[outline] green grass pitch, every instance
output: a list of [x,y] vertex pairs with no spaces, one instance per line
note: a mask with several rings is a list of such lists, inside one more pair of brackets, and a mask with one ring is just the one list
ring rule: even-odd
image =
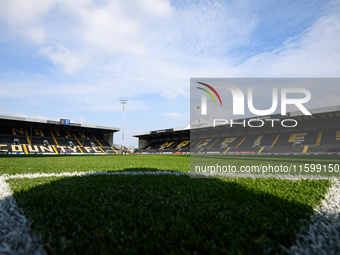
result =
[[[329,180],[293,180],[238,178],[219,178],[197,179],[184,175],[89,175],[80,177],[50,177],[30,179],[24,178],[6,180],[11,187],[18,205],[23,210],[26,217],[32,222],[31,226],[40,236],[45,249],[50,254],[222,254],[268,254],[282,253],[282,246],[288,247],[294,243],[295,234],[313,212],[313,210],[323,197],[329,185]],[[118,171],[171,171],[190,172],[190,157],[183,155],[115,155],[113,156],[1,156],[0,174],[44,173]],[[239,156],[248,164],[260,164],[268,160],[285,161],[288,157],[280,156]],[[337,159],[331,156],[300,157],[289,157],[302,162],[331,162]],[[240,158],[230,157],[230,161],[239,164]]]

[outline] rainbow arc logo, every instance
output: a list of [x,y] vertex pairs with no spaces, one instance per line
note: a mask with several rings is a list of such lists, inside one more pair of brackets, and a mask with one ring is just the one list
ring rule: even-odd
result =
[[[219,95],[215,89],[210,85],[202,82],[197,82],[197,83],[202,85],[205,86],[206,88],[199,87],[196,88],[199,89],[207,93],[213,100],[216,106],[217,106],[217,103],[215,98],[214,95],[217,97],[221,106],[223,106],[222,103],[221,99]],[[201,113],[202,115],[206,115],[207,113],[207,102],[206,95],[202,95],[201,104]],[[209,89],[215,94],[213,95],[210,91],[208,89]]]

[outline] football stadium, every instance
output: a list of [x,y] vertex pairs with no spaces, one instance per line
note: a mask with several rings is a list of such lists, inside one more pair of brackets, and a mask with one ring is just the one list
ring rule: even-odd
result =
[[[164,254],[286,254],[304,254],[337,253],[339,224],[338,217],[339,202],[340,106],[312,109],[312,116],[303,116],[297,112],[289,112],[289,117],[300,122],[298,127],[287,129],[262,127],[259,131],[239,125],[232,128],[228,125],[210,126],[200,118],[186,128],[172,128],[135,134],[139,141],[139,149],[134,155],[126,155],[114,146],[114,135],[120,128],[96,126],[70,122],[67,118],[59,121],[38,120],[6,116],[1,116],[0,138],[1,166],[1,203],[2,231],[1,254],[40,254],[141,254],[155,253]],[[247,165],[252,166],[292,164],[300,166],[300,176],[287,176],[283,177],[263,176],[259,179],[252,176],[220,176],[212,178],[193,178],[193,173],[190,169],[190,157],[196,156],[202,157],[211,155],[221,157],[230,165]],[[309,172],[319,173],[326,169],[333,174],[324,178],[300,177]],[[279,118],[275,116],[263,116],[258,119]]]
[[292,254],[299,255],[340,255],[340,0],[278,0],[274,1],[262,0],[75,0],[0,0],[0,255],[73,255],[140,254],[201,255],[205,254],[256,255]]

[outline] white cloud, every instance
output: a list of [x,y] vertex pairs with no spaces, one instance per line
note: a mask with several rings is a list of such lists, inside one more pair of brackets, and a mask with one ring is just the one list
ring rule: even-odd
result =
[[168,116],[174,118],[180,118],[182,115],[180,113],[174,112],[166,112],[168,113],[163,113],[164,116]]
[[14,27],[25,27],[39,23],[42,21],[42,17],[48,13],[51,8],[56,2],[55,0],[46,0],[42,1],[38,0],[29,0],[31,1],[23,0],[2,0],[0,4],[0,17],[5,18],[10,25]]
[[339,77],[340,69],[339,61],[340,57],[340,8],[339,5],[330,13],[328,13],[315,21],[315,23],[301,34],[287,39],[284,45],[272,51],[258,54],[250,58],[236,68],[242,70],[242,74],[248,76],[259,77],[263,76],[268,77]]
[[61,45],[60,45],[55,49],[50,48],[52,47],[43,47],[41,50],[41,54],[50,58],[55,65],[57,65],[61,66],[65,73],[72,74],[77,72],[83,68],[87,63],[89,56],[85,53],[76,52],[72,52],[66,48]]
[[[0,16],[10,24],[12,33],[16,33],[35,45],[36,52],[45,57],[61,71],[53,69],[47,74],[35,75],[28,73],[18,78],[9,77],[9,81],[2,77],[0,95],[9,98],[33,98],[37,101],[48,100],[82,106],[93,111],[119,110],[119,106],[111,102],[121,97],[128,98],[138,98],[148,94],[159,95],[166,98],[173,99],[179,97],[189,99],[189,77],[302,77],[339,76],[340,38],[339,4],[334,4],[336,8],[317,19],[313,24],[302,33],[288,39],[280,46],[265,52],[253,52],[252,57],[246,58],[247,53],[239,51],[239,47],[244,48],[256,37],[256,29],[260,23],[250,2],[244,1],[227,2],[222,1],[179,3],[174,7],[167,0],[122,0],[118,1],[66,0],[31,1],[28,7],[27,1],[5,0],[0,3]],[[148,109],[149,105],[139,103],[129,109]],[[235,48],[240,55],[235,54]],[[240,59],[246,59],[240,63]]]
[[75,122],[84,123],[85,122],[85,118],[81,116],[80,116],[76,118],[77,121]]
[[173,11],[173,10],[168,0],[140,0],[138,1],[132,1],[131,0],[132,4],[136,4],[140,6],[135,9],[139,10],[140,8],[144,10],[148,15],[157,16],[161,16],[170,17]]
[[[328,4],[312,1],[276,4],[265,1],[226,1],[220,0],[200,1],[138,0],[0,0],[0,9],[1,54],[2,64],[0,86],[1,108],[7,115],[15,112],[56,117],[62,114],[81,123],[83,118],[90,122],[102,121],[110,125],[117,126],[105,117],[108,111],[117,117],[122,110],[119,98],[129,99],[126,109],[137,118],[143,118],[135,128],[149,130],[188,123],[189,81],[190,77],[339,77],[340,71],[340,28],[339,1],[332,1]],[[313,96],[322,90],[328,97],[313,98],[313,106],[321,107],[324,101],[336,102],[336,88],[331,91],[324,88],[314,88]],[[155,116],[155,112],[164,120],[161,124]],[[307,10],[300,8],[308,6]]]
[[61,67],[67,73],[74,73],[85,68],[89,64],[97,60],[99,65],[108,59],[126,54],[138,55],[145,54],[146,50],[143,35],[148,29],[148,25],[158,19],[167,18],[172,15],[172,8],[167,0],[113,1],[98,2],[93,0],[78,0],[74,1],[56,0],[33,0],[29,1],[23,0],[5,0],[0,3],[0,19],[4,20],[10,27],[10,34],[21,36],[25,41],[41,47],[39,51],[56,65]]
[[44,28],[41,26],[32,26],[32,27],[25,29],[22,32],[23,35],[27,36],[27,38],[35,44],[37,44],[39,45],[44,43],[46,35]]
[[46,0],[42,1],[38,0],[32,0],[28,1],[24,0],[4,0],[0,2],[0,19],[4,20],[10,27],[11,32],[20,36],[26,41],[28,41],[34,44],[40,45],[44,43],[46,39],[46,32],[44,26],[44,22],[43,18],[50,10],[55,3],[55,0]]
[[[69,1],[63,0],[50,0],[45,4],[39,7],[37,1],[33,1],[23,19],[9,18],[18,15],[21,1],[14,1],[14,5],[7,1],[5,17],[12,26],[12,33],[18,34],[37,46],[37,51],[65,73],[72,76],[72,80],[82,81],[86,76],[85,87],[94,86],[102,94],[113,90],[119,95],[153,93],[170,98],[181,96],[188,96],[187,86],[189,77],[203,74],[208,75],[220,74],[225,67],[220,64],[219,55],[224,54],[234,46],[247,40],[255,24],[246,4],[242,3],[229,4],[214,2],[207,4],[200,2],[179,8],[172,7],[169,1],[163,0],[143,0],[135,1],[129,0],[101,2],[86,0]],[[45,91],[51,91],[55,85],[47,81],[45,87]],[[242,19],[238,15],[239,11],[243,11]],[[223,60],[223,65],[229,61]],[[76,83],[71,87],[78,87]]]

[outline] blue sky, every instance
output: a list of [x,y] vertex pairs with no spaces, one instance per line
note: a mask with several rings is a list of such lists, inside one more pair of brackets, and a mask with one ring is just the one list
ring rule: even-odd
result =
[[[68,117],[72,122],[117,127],[122,127],[122,106],[118,99],[127,99],[125,118],[125,145],[137,145],[137,139],[131,137],[132,133],[187,126],[190,120],[190,77],[340,77],[340,1],[221,1],[117,0],[113,1],[79,0],[1,0],[0,8],[0,114],[55,120]],[[115,143],[121,143],[121,133],[115,136]]]

